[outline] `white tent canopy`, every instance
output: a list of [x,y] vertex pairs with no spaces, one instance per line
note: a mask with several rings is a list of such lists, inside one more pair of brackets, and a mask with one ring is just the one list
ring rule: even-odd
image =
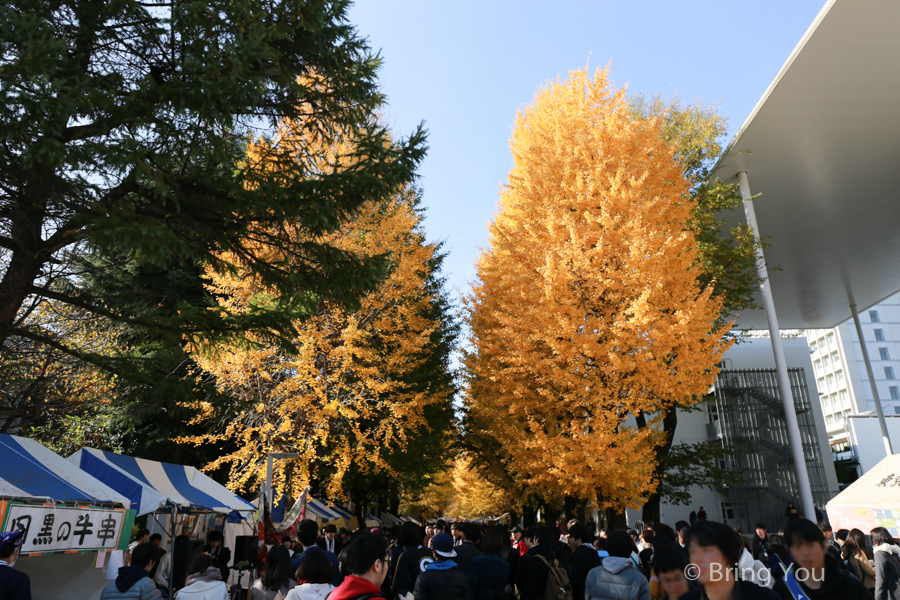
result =
[[894,454],[885,458],[831,500],[825,507],[833,530],[858,528],[867,534],[875,527],[886,527],[894,537],[900,536],[900,466],[900,454]]

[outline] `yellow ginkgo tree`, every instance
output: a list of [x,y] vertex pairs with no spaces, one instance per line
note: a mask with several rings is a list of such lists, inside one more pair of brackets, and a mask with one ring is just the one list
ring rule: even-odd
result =
[[544,87],[517,116],[511,142],[514,163],[490,228],[489,243],[477,261],[477,278],[466,305],[471,337],[465,363],[468,374],[466,433],[489,442],[482,445],[491,449],[486,473],[501,464],[520,490],[530,490],[544,497],[596,499],[603,508],[639,507],[658,482],[654,475],[654,446],[660,441],[657,429],[630,426],[631,415],[651,414],[706,392],[727,345],[727,324],[716,325],[722,301],[698,284],[697,242],[687,226],[693,205],[683,169],[661,132],[662,118],[658,115],[640,116],[630,108],[624,90],[611,88],[606,69],[598,69],[592,78],[585,69]]

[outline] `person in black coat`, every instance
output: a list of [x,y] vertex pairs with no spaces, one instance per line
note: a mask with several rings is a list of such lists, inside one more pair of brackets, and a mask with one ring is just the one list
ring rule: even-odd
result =
[[769,589],[744,580],[739,580],[733,567],[738,563],[743,550],[744,542],[740,535],[726,524],[710,521],[698,521],[689,530],[686,540],[692,565],[686,575],[697,575],[700,586],[682,595],[679,600],[696,600],[713,597],[747,600],[778,600],[778,596]]
[[329,551],[336,555],[340,554],[344,547],[344,543],[341,537],[337,536],[337,529],[335,524],[327,524],[324,528],[324,537],[318,538],[316,543],[321,549]]
[[526,554],[520,557],[516,572],[516,587],[519,592],[519,600],[541,600],[546,589],[551,566],[556,560],[551,549],[556,539],[554,530],[546,526],[540,526],[536,528],[530,528],[525,532],[524,539],[530,547]]
[[228,565],[231,561],[231,550],[223,546],[223,535],[221,531],[215,530],[211,530],[207,536],[207,544],[205,545],[204,552],[208,553],[213,562],[213,566],[218,568],[222,576],[222,581],[227,583],[229,574],[229,570]]
[[461,572],[468,577],[471,569],[472,559],[483,554],[476,545],[480,541],[481,533],[480,527],[474,523],[461,523],[459,529],[460,535],[455,547],[456,553],[456,562]]
[[[796,518],[789,523],[784,531],[784,539],[796,566],[792,573],[804,594],[812,600],[872,600],[872,596],[863,584],[856,578],[842,570],[840,561],[828,552],[825,536],[816,524],[804,518]],[[793,596],[783,578],[775,583],[773,590],[784,600],[793,600]]]
[[12,568],[19,556],[20,548],[24,541],[24,533],[20,530],[12,532],[0,533],[0,597],[4,600],[32,600],[30,584],[30,578],[26,574]]
[[594,568],[600,566],[601,562],[597,551],[592,546],[592,533],[586,526],[576,522],[568,531],[568,543],[572,551],[569,559],[571,566],[570,582],[572,586],[573,600],[583,600],[584,596],[586,578],[589,571]]
[[428,565],[416,580],[413,594],[414,600],[469,600],[469,578],[462,573],[453,559],[457,556],[452,536],[445,533],[438,533],[432,540],[432,547],[434,562]]

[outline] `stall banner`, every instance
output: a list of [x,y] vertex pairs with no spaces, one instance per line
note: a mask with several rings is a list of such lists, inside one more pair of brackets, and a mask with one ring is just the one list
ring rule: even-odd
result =
[[826,510],[830,523],[835,531],[839,529],[859,529],[865,532],[869,532],[876,527],[885,527],[895,538],[900,536],[900,509],[850,506],[833,506],[827,505]]
[[122,542],[127,544],[134,515],[133,510],[77,507],[54,505],[28,505],[11,501],[7,506],[0,531],[24,530],[24,542],[21,550],[22,554],[108,550],[116,549]]

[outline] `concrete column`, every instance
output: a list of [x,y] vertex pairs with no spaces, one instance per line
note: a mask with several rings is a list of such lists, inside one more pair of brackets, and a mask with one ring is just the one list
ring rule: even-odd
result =
[[[762,248],[757,247],[757,267],[764,307],[766,313],[776,366],[777,377],[784,408],[788,434],[796,471],[804,516],[813,522],[817,520],[803,445],[794,403],[777,317]],[[760,235],[746,171],[741,171],[738,175],[746,220],[753,233],[755,240],[759,243]]]

